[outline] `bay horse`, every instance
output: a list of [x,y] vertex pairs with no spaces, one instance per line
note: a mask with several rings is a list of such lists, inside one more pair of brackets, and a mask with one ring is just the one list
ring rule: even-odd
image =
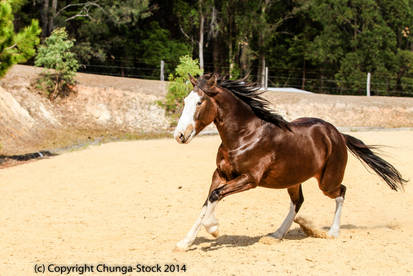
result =
[[336,202],[336,207],[333,222],[326,236],[338,237],[340,226],[340,220],[346,189],[342,182],[347,161],[347,148],[357,157],[365,163],[375,172],[394,190],[402,189],[405,181],[396,168],[373,152],[374,147],[365,145],[361,140],[339,132],[332,124],[317,118],[301,118],[288,122],[269,108],[269,102],[262,97],[258,87],[243,80],[227,80],[215,74],[207,74],[196,79],[189,75],[193,89],[184,100],[184,108],[174,133],[174,138],[180,143],[189,143],[200,131],[214,121],[222,142],[218,150],[216,161],[217,168],[213,174],[212,181],[207,198],[203,206],[199,217],[184,239],[177,243],[176,250],[187,250],[194,241],[201,226],[205,227],[207,232],[218,237],[218,223],[214,213],[217,203],[226,196],[248,190],[258,186],[263,187],[281,189],[286,188],[291,199],[290,210],[281,225],[270,237],[281,240],[289,229],[304,200],[301,183],[314,176],[322,192]]

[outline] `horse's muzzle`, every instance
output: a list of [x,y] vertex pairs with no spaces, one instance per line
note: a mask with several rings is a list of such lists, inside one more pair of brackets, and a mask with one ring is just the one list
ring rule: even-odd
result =
[[175,133],[175,139],[177,142],[182,144],[187,143],[191,140],[194,135],[195,130],[194,129],[192,125],[189,125],[184,132],[179,131]]

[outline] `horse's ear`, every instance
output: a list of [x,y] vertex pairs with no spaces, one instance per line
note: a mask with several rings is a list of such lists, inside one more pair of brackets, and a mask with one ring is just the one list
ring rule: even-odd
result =
[[207,95],[211,97],[212,97],[219,93],[218,92],[217,87],[218,75],[214,73],[208,80],[206,83],[206,87],[203,90]]
[[197,81],[192,75],[188,73],[189,79],[191,83],[194,87],[197,85]]
[[208,85],[211,89],[212,88],[216,87],[217,83],[217,81],[218,77],[216,73],[214,73],[210,78],[208,81]]
[[198,87],[207,95],[211,97],[215,96],[219,92],[217,88],[218,76],[215,74],[214,74],[208,78],[201,77],[198,83]]

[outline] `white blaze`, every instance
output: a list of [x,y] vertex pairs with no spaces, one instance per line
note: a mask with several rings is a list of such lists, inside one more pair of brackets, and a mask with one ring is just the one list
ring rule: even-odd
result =
[[192,91],[191,91],[188,96],[184,99],[184,108],[182,113],[178,122],[178,124],[174,132],[174,138],[176,139],[181,135],[179,134],[184,134],[187,129],[191,124],[192,126],[193,131],[190,136],[191,137],[184,137],[188,140],[186,141],[189,142],[195,134],[195,125],[194,116],[196,111],[197,103],[200,102],[201,98],[196,92]]

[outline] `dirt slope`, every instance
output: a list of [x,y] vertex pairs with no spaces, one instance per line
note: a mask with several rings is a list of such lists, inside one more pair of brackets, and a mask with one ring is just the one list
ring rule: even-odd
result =
[[77,94],[63,100],[59,100],[54,103],[30,90],[30,85],[41,69],[35,67],[16,65],[7,74],[5,78],[1,80],[0,93],[0,154],[18,154],[69,145],[91,137],[93,139],[100,136],[123,133],[134,135],[145,133],[164,132],[168,130],[170,125],[162,108],[158,106],[156,102],[162,99],[161,95],[165,88],[165,83],[151,81],[119,78],[81,74],[77,76],[79,83],[77,87]]
[[[259,238],[276,229],[282,221],[289,208],[289,199],[286,191],[260,188],[228,197],[219,204],[217,211],[222,236],[215,240],[202,229],[191,251],[184,253],[172,253],[175,243],[185,235],[197,217],[208,190],[215,163],[215,153],[220,142],[217,136],[195,138],[189,145],[180,145],[171,139],[110,143],[11,168],[0,170],[0,193],[2,197],[0,207],[0,275],[32,275],[34,264],[105,264],[109,265],[164,264],[186,264],[187,272],[179,275],[411,275],[413,271],[413,190],[409,182],[405,192],[393,192],[375,175],[368,173],[358,160],[350,158],[344,181],[348,188],[343,211],[341,236],[335,240],[306,238],[295,223],[285,239],[278,244],[268,245],[258,243]],[[409,179],[413,179],[413,131],[387,131],[350,133],[368,143],[387,145],[385,156]],[[305,201],[299,213],[321,228],[328,227],[332,220],[335,203],[321,193],[313,180],[303,185]],[[109,275],[89,273],[84,275]]]

